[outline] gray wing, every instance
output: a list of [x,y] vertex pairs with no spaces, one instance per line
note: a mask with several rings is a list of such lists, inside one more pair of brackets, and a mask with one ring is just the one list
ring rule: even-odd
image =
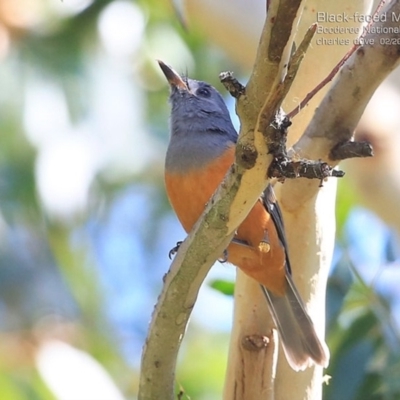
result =
[[286,268],[291,275],[291,269],[290,262],[288,254],[288,249],[286,237],[284,227],[284,223],[282,214],[274,192],[273,188],[270,183],[265,190],[262,197],[262,201],[264,206],[268,212],[270,214],[275,226],[280,240],[283,246],[285,251],[286,261]]

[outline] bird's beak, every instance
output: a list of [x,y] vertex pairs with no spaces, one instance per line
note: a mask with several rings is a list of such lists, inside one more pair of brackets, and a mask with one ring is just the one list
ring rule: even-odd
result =
[[174,87],[185,90],[187,91],[188,89],[187,85],[184,81],[179,74],[170,67],[163,62],[159,60],[158,61],[159,65],[164,74],[168,81],[171,86]]

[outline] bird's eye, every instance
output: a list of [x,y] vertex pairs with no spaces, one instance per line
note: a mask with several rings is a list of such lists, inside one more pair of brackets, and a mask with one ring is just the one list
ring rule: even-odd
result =
[[202,97],[209,97],[211,96],[211,92],[209,88],[205,87],[202,87],[197,90],[196,94]]

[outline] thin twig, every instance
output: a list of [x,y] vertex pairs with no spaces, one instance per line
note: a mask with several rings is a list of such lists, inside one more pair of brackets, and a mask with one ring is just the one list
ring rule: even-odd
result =
[[246,90],[244,86],[234,77],[233,72],[227,71],[225,72],[221,72],[219,76],[220,81],[232,96],[237,99],[241,96],[244,95]]
[[[273,138],[277,136],[272,132],[276,127],[275,120],[278,114],[278,111],[285,97],[289,91],[296,76],[302,61],[316,31],[317,24],[313,24],[308,29],[302,41],[297,49],[294,53],[289,62],[288,70],[282,83],[279,84],[273,94],[270,95],[265,102],[259,115],[258,121],[255,129],[262,132],[268,143],[268,147],[271,154],[273,152],[270,147],[274,147],[274,142]],[[275,110],[275,115],[271,115]]]
[[317,93],[327,84],[333,79],[343,65],[357,49],[361,45],[355,44],[350,50],[336,65],[331,71],[326,78],[325,78],[310,92],[306,96],[292,111],[288,113],[288,117],[292,119],[295,116],[300,112]]
[[317,93],[333,79],[344,64],[358,48],[362,46],[363,41],[362,40],[365,36],[368,31],[368,29],[374,21],[374,17],[380,12],[386,1],[387,0],[381,0],[377,8],[371,18],[367,26],[363,31],[357,43],[352,46],[352,47],[345,55],[335,66],[331,71],[312,91],[308,93],[302,101],[291,111],[286,115],[291,119],[299,113]]

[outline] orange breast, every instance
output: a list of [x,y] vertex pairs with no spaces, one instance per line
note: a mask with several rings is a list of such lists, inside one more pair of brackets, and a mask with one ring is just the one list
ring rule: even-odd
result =
[[173,173],[165,172],[165,181],[167,194],[171,204],[186,232],[189,232],[204,210],[205,206],[223,179],[234,160],[234,153],[235,149],[233,145],[220,157],[214,161],[208,164],[206,168],[193,170],[183,173]]
[[[279,240],[273,221],[261,202],[258,201],[238,229],[236,237],[248,243],[251,248],[233,243],[228,247],[228,261],[240,268],[247,274],[278,295],[283,295],[285,291],[285,255],[284,250]],[[165,172],[165,181],[167,193],[171,204],[186,232],[189,232],[204,210],[207,203],[223,179],[234,160],[234,145],[225,154],[212,162],[204,169],[193,170],[185,173],[173,173]],[[259,245],[266,238],[270,244],[270,252],[264,252],[259,249]]]

